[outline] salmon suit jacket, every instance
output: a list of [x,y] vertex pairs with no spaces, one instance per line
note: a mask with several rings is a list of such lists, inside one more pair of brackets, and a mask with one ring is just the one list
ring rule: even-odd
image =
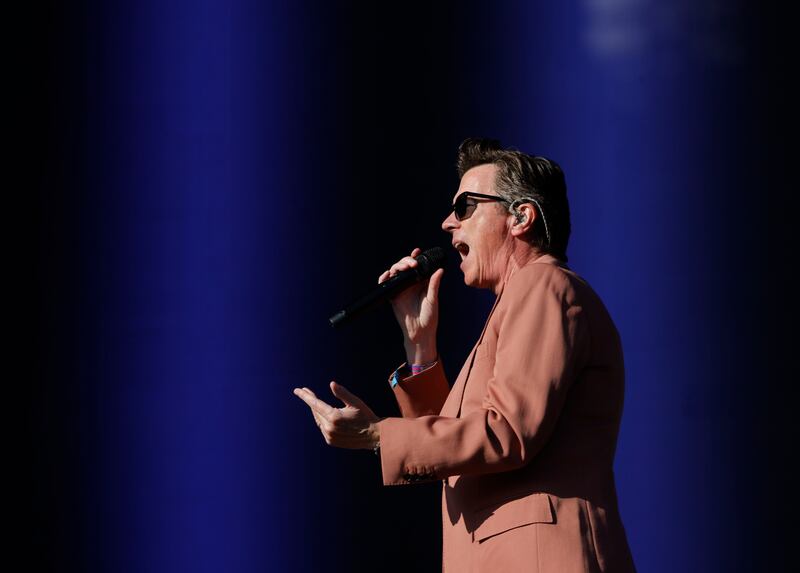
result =
[[612,465],[622,412],[624,387],[623,357],[619,334],[602,301],[585,281],[552,255],[542,255],[507,276],[480,337],[450,389],[440,362],[421,373],[401,380],[392,388],[403,416],[380,421],[382,479],[386,486],[442,480],[443,570],[449,573],[506,572],[572,573],[597,572],[627,573],[635,570],[618,508]]

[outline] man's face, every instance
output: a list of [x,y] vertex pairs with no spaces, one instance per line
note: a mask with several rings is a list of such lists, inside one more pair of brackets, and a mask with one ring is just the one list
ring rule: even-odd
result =
[[[462,260],[460,267],[464,275],[465,284],[479,288],[489,288],[496,292],[504,277],[511,251],[513,238],[509,232],[511,215],[494,201],[477,198],[469,198],[478,204],[469,218],[458,221],[452,211],[442,224],[443,230],[452,234],[452,243],[457,248]],[[497,167],[493,164],[486,164],[472,168],[464,174],[453,200],[460,194],[466,191],[488,195],[497,196],[495,189],[495,179]]]

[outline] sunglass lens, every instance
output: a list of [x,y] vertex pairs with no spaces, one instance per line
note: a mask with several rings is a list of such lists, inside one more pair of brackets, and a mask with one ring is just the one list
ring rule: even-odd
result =
[[455,214],[457,220],[462,220],[466,213],[466,196],[460,195],[456,200],[453,205],[453,210]]
[[469,217],[471,215],[472,207],[474,208],[475,204],[471,202],[468,202],[468,198],[466,193],[460,195],[456,200],[453,205],[453,210],[455,214],[457,220],[461,221],[462,220]]

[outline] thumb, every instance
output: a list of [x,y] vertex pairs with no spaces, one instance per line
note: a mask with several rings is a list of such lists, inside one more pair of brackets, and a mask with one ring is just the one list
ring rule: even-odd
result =
[[432,302],[436,302],[438,299],[438,292],[444,272],[444,269],[439,269],[433,273],[429,280],[427,296]]
[[360,410],[368,410],[368,408],[361,399],[353,394],[343,386],[331,380],[330,387],[333,395],[345,404],[345,405],[354,407]]

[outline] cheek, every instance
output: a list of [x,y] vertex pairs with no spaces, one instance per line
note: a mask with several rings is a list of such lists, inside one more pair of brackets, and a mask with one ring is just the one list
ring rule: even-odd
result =
[[502,245],[502,230],[493,225],[485,224],[479,231],[480,240],[476,241],[481,252],[486,256],[492,256],[496,254],[498,250]]

